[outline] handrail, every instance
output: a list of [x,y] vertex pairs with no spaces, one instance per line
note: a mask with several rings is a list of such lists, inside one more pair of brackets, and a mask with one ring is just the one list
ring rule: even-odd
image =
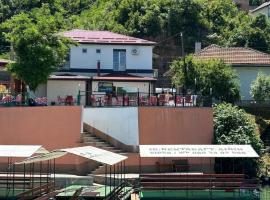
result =
[[[35,187],[27,191],[21,193],[16,196],[19,200],[23,200],[26,197],[30,195],[35,196],[41,196],[41,195],[44,191],[48,193],[50,191],[54,188],[54,182],[48,182],[50,183],[41,186]],[[39,193],[36,193],[37,192]]]
[[[109,195],[104,198],[104,200],[116,200],[118,196],[123,190],[126,186],[128,182],[129,181],[124,180],[123,182],[122,180],[122,183],[112,190],[112,191]],[[124,195],[128,193],[128,191],[126,191],[126,193]]]

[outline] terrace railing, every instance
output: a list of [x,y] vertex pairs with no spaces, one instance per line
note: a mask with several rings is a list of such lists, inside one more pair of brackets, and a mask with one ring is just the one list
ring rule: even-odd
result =
[[160,106],[183,107],[211,107],[212,103],[211,98],[204,98],[199,95],[189,94],[191,95],[173,94],[158,94],[138,92],[134,93],[129,93],[117,94],[107,93],[107,94],[99,92],[81,92],[78,96],[78,102],[80,102],[82,98],[86,98],[86,106],[97,107],[112,107],[119,106],[117,107],[136,106]]

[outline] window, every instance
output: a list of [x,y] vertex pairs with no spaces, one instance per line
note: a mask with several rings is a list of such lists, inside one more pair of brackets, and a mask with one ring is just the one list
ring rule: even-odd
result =
[[114,71],[125,71],[126,69],[126,50],[124,49],[114,49],[113,52],[113,67]]
[[99,53],[97,54],[101,53],[101,49],[96,49],[96,53]]
[[82,51],[82,53],[87,53],[87,48],[83,48]]

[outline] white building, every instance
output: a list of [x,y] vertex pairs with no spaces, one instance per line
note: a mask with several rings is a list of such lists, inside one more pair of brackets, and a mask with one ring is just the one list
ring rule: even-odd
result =
[[266,2],[256,8],[250,11],[250,14],[253,16],[255,16],[259,14],[263,14],[268,18],[270,18],[270,2]]
[[60,33],[62,35],[78,43],[79,44],[71,46],[66,65],[59,71],[50,77],[46,85],[40,86],[38,91],[42,94],[46,94],[49,100],[56,100],[71,94],[75,99],[80,89],[81,94],[84,95],[82,99],[82,103],[87,103],[91,94],[96,93],[115,92],[136,92],[153,93],[153,83],[155,80],[153,76],[152,59],[154,42],[105,31],[91,31],[74,29],[76,30],[73,30]]
[[250,94],[250,87],[252,82],[256,79],[259,72],[261,72],[265,74],[270,75],[270,55],[250,48],[236,47],[222,47],[215,45],[211,45],[201,50],[201,51],[196,54],[196,57],[203,60],[206,60],[214,58],[218,58],[224,60],[224,62],[231,65],[236,71],[238,75],[240,84],[240,94],[242,100],[251,100],[252,98]]

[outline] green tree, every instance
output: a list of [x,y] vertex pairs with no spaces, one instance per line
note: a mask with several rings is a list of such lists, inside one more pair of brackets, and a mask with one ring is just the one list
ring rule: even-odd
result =
[[[259,135],[256,131],[255,121],[251,119],[251,116],[247,114],[244,110],[240,109],[237,107],[230,104],[225,103],[223,104],[219,104],[214,107],[214,144],[241,144],[246,145],[250,144],[259,155],[262,155],[262,151],[263,145]],[[240,168],[244,167],[246,173],[250,175],[254,175],[258,173],[260,169],[260,160],[256,159],[233,159]],[[232,159],[228,159],[227,162],[223,162],[223,169],[232,170],[228,164],[228,163],[232,163]],[[220,163],[220,160],[218,158],[217,163]]]
[[[192,0],[175,0],[170,4],[167,23],[168,23],[168,31],[169,35],[175,35],[181,32],[183,32],[186,49],[187,52],[193,52],[194,48],[194,45],[196,41],[202,41],[203,38],[206,34],[208,28],[206,23],[202,16],[202,14],[203,10],[201,5]],[[179,44],[180,42],[180,37],[175,37],[175,42]]]
[[239,86],[236,80],[237,76],[234,70],[230,66],[226,64],[221,60],[216,59],[204,61],[197,59],[190,55],[184,59],[176,60],[172,63],[171,68],[174,73],[173,80],[174,84],[179,87],[184,87],[187,89],[196,90],[204,96],[209,98],[211,96],[218,100],[229,102],[234,102],[240,98],[239,93]]
[[57,17],[51,15],[47,5],[45,5],[40,9],[34,9],[31,14],[22,13],[13,17],[4,23],[4,27],[10,31],[5,35],[8,41],[10,41],[14,49],[16,56],[16,63],[10,64],[8,70],[28,85],[29,85],[30,89],[35,90],[39,84],[46,83],[48,77],[51,73],[59,68],[64,62],[68,48],[68,40],[63,38],[56,34],[59,30],[59,22]]
[[256,80],[253,81],[251,85],[250,95],[251,93],[251,95],[254,99],[259,101],[268,100],[270,99],[270,76],[268,76],[260,72],[261,73],[258,73]]

